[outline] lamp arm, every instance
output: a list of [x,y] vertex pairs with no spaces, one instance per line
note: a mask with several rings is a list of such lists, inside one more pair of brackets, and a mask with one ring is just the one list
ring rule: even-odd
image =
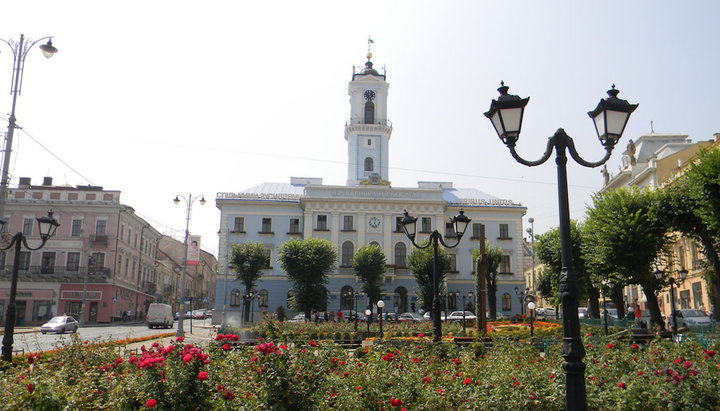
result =
[[46,39],[50,40],[55,36],[46,36],[36,40],[28,46],[26,46],[24,51],[21,51],[23,60],[24,60],[26,56],[30,49],[38,43]]
[[513,158],[521,164],[531,167],[540,165],[544,163],[549,159],[552,154],[553,149],[556,143],[556,139],[554,135],[548,139],[546,150],[542,157],[538,160],[534,161],[528,161],[523,158],[516,152],[515,147],[515,141],[509,141],[507,145]]
[[[432,241],[428,241],[428,243],[424,246],[422,246],[416,243],[415,240],[409,237],[408,237],[413,245],[414,246],[419,249],[425,249],[429,247],[432,243]],[[432,240],[432,235],[431,238]]]
[[455,244],[453,245],[449,245],[443,241],[442,237],[438,235],[438,239],[439,241],[444,247],[449,249],[454,248],[458,246],[462,237],[463,236],[458,237]]
[[40,245],[38,247],[34,248],[30,247],[27,242],[27,240],[25,236],[22,236],[22,242],[26,249],[33,251],[41,249],[46,243],[48,240],[48,238],[42,239],[42,241]]
[[20,233],[14,234],[10,242],[7,247],[0,248],[0,251],[8,250],[12,248],[16,245],[18,241],[23,241],[19,238]]
[[0,42],[1,41],[8,45],[8,46],[11,50],[13,53],[14,59],[17,58],[17,53],[16,48],[10,41],[0,38]]
[[589,162],[585,160],[580,156],[575,147],[573,139],[567,136],[567,146],[571,156],[577,163],[583,166],[591,168],[597,167],[607,162],[610,157],[614,147],[614,145],[605,145],[606,152],[604,157],[600,161],[596,162]]

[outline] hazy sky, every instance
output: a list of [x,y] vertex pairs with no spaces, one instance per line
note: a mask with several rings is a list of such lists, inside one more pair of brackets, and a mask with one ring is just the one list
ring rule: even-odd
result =
[[[649,132],[652,120],[656,132],[688,134],[693,141],[709,140],[720,129],[716,115],[720,93],[717,20],[720,3],[713,1],[531,1],[172,1],[17,1],[2,5],[0,39],[52,36],[59,53],[47,61],[36,46],[27,57],[23,91],[16,108],[18,126],[11,161],[11,188],[25,175],[37,183],[52,175],[55,184],[92,184],[123,192],[120,198],[163,233],[182,239],[186,207],[172,204],[176,194],[206,195],[206,206],[194,205],[191,232],[203,236],[203,249],[216,253],[220,214],[213,201],[217,192],[237,192],[263,182],[288,182],[291,176],[324,177],[324,184],[345,184],[347,153],[343,124],[350,114],[347,91],[353,65],[364,65],[368,34],[374,39],[373,60],[377,68],[386,66],[390,86],[389,117],[395,127],[390,142],[390,179],[394,187],[416,186],[418,180],[455,181],[455,187],[470,187],[523,203],[539,234],[558,224],[555,161],[531,169],[515,163],[483,114],[503,79],[512,93],[530,97],[517,150],[528,159],[540,158],[548,138],[561,126],[574,138],[579,152],[588,160],[596,161],[604,155],[587,113],[615,82],[621,97],[639,105],[607,168],[615,174],[628,140]],[[571,218],[579,219],[603,181],[599,169],[587,169],[569,162]],[[4,132],[10,107],[11,52],[0,43],[0,129]]]

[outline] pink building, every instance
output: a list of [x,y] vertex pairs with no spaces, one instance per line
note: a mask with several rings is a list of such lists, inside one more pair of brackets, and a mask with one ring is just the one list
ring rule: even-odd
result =
[[[121,320],[129,314],[131,318],[141,318],[150,302],[161,301],[163,297],[156,284],[155,261],[160,233],[135,213],[133,208],[120,203],[120,191],[106,190],[97,186],[53,186],[51,177],[45,177],[42,185],[32,185],[29,178],[21,178],[19,187],[9,192],[4,219],[9,222],[3,229],[11,233],[22,232],[28,237],[28,242],[32,247],[40,242],[36,218],[47,214],[50,209],[60,225],[56,234],[39,251],[29,251],[23,247],[19,262],[19,277],[17,297],[18,325],[40,324],[53,315],[65,313],[73,315],[82,322],[97,322],[102,323]],[[14,250],[0,252],[0,311],[4,322],[4,310],[7,305]]]

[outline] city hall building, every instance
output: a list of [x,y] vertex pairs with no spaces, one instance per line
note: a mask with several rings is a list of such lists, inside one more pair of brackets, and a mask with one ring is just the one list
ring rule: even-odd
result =
[[[294,313],[287,307],[292,285],[281,268],[277,250],[290,239],[323,238],[336,245],[338,253],[337,265],[329,277],[327,311],[348,310],[355,308],[353,293],[361,288],[351,266],[354,253],[363,245],[378,244],[384,252],[387,264],[382,286],[386,312],[419,311],[417,284],[407,265],[407,257],[414,247],[399,224],[405,210],[419,219],[417,241],[422,241],[437,229],[453,245],[455,241],[450,220],[462,210],[472,220],[458,247],[447,250],[451,259],[452,269],[441,288],[465,295],[474,288],[473,250],[479,247],[481,225],[485,225],[485,236],[491,244],[497,244],[504,254],[498,278],[497,311],[505,316],[519,314],[521,310],[516,288],[523,290],[523,237],[522,218],[527,209],[513,199],[501,199],[474,188],[455,188],[452,182],[420,181],[416,187],[395,187],[391,185],[389,173],[389,144],[393,129],[387,114],[388,84],[384,73],[375,70],[368,54],[368,61],[364,67],[355,70],[349,85],[351,117],[346,123],[344,136],[347,143],[347,185],[324,185],[321,178],[291,177],[288,183],[262,183],[244,190],[217,193],[216,205],[221,211],[215,309],[217,314],[227,310],[228,316],[241,311],[245,289],[228,263],[233,244],[256,242],[264,244],[268,254],[267,265],[254,293],[252,307],[255,317],[262,311],[271,312],[282,306],[287,314]],[[462,298],[448,298],[448,310],[462,309]],[[361,297],[356,304],[362,312],[369,302]],[[215,315],[215,322],[222,321],[222,315]]]

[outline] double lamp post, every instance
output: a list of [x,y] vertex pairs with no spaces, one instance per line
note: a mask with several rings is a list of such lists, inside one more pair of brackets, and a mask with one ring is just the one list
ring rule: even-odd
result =
[[613,149],[621,137],[630,116],[637,106],[617,97],[619,92],[613,84],[607,98],[600,100],[596,108],[587,113],[593,120],[598,137],[606,152],[604,157],[598,162],[589,162],[583,159],[576,150],[573,140],[561,127],[548,140],[545,152],[539,160],[529,161],[521,157],[515,149],[520,134],[524,109],[530,99],[508,94],[508,87],[501,82],[499,99],[491,101],[490,110],[485,114],[491,121],[501,141],[508,147],[513,158],[521,164],[531,167],[541,165],[547,161],[555,149],[556,156],[558,187],[559,224],[561,252],[561,268],[559,288],[563,313],[563,339],[562,354],[564,359],[563,368],[566,375],[566,410],[585,410],[587,405],[584,374],[586,365],[582,362],[585,353],[580,334],[580,327],[578,315],[578,303],[579,291],[576,272],[572,266],[572,246],[571,242],[567,174],[567,152],[579,164],[585,167],[597,167],[603,164],[609,159]]
[[203,205],[207,202],[202,195],[198,199],[198,196],[193,197],[190,193],[187,198],[177,194],[173,201],[175,205],[179,204],[181,198],[185,201],[187,206],[186,213],[186,225],[184,243],[183,271],[181,276],[180,293],[180,302],[179,307],[180,313],[176,335],[183,338],[185,334],[184,329],[184,312],[185,290],[185,278],[187,274],[188,240],[189,242],[189,224],[191,217],[192,204],[199,199],[200,204]]
[[415,238],[417,230],[417,217],[410,216],[406,209],[401,223],[407,237],[416,248],[425,249],[432,245],[433,249],[433,259],[432,292],[433,296],[432,307],[433,335],[433,341],[437,342],[441,341],[442,336],[440,312],[439,279],[437,265],[439,244],[441,244],[446,248],[454,248],[458,246],[463,235],[471,219],[464,215],[464,211],[461,209],[458,215],[452,218],[452,222],[456,237],[456,242],[452,246],[445,243],[440,233],[436,229],[431,233],[427,242],[423,246],[416,243]]

